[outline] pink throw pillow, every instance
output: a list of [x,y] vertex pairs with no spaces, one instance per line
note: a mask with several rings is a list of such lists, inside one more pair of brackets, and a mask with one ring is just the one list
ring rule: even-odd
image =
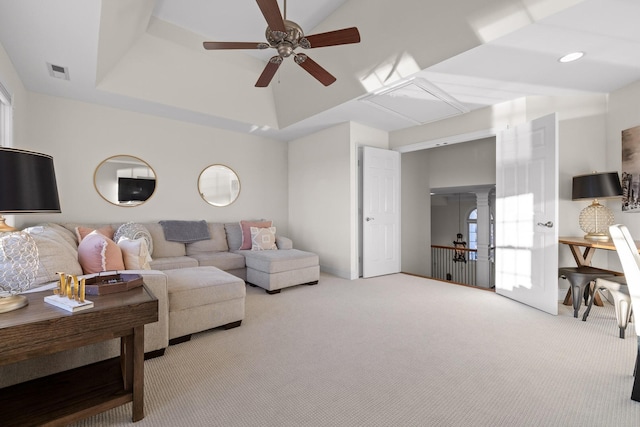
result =
[[78,260],[83,270],[84,274],[98,273],[104,271],[121,270],[125,269],[122,252],[118,245],[110,239],[96,231],[89,234],[81,241],[78,247]]
[[251,233],[250,227],[265,228],[272,227],[272,221],[246,221],[242,220],[240,223],[242,231],[242,243],[239,249],[242,250],[249,250],[252,248]]

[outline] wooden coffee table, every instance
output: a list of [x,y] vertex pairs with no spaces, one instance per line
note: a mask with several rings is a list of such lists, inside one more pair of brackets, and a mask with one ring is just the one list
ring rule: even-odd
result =
[[0,389],[0,426],[65,425],[132,401],[132,420],[137,421],[144,417],[143,395],[144,381],[144,325],[158,320],[158,301],[145,285],[129,291],[87,298],[94,302],[94,308],[72,313],[43,302],[44,296],[51,295],[51,291],[26,294],[29,300],[29,306],[11,312],[0,314],[0,364],[8,364],[116,338],[121,338],[121,356],[116,358]]

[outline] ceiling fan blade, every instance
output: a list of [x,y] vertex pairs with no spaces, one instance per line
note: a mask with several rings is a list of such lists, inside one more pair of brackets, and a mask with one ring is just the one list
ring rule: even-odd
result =
[[203,44],[204,49],[210,50],[227,49],[262,49],[265,47],[261,46],[266,44],[262,42],[222,42],[204,41]]
[[294,58],[295,62],[303,68],[319,81],[325,86],[329,86],[337,79],[317,63],[310,58],[304,54],[296,54]]
[[277,0],[256,0],[267,23],[271,31],[278,31],[286,33],[286,29],[284,23],[278,4]]
[[359,43],[361,39],[358,29],[354,26],[349,28],[316,34],[305,37],[309,43],[311,48],[323,47],[346,44]]
[[282,62],[282,58],[276,56],[271,58],[271,59],[267,64],[255,85],[255,87],[267,87],[274,76],[279,67]]

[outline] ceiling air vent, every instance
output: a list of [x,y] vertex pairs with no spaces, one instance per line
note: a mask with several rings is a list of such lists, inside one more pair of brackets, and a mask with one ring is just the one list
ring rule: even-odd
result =
[[365,101],[419,124],[423,124],[466,113],[469,109],[428,81],[419,78],[415,78],[410,80],[364,97],[360,100]]
[[69,76],[69,72],[67,67],[60,66],[49,63],[47,63],[47,66],[50,76],[56,78],[66,80],[70,80]]

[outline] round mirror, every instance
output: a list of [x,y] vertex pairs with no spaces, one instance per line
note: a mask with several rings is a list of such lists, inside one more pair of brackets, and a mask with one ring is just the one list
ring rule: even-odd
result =
[[127,207],[137,206],[143,203],[151,197],[155,190],[156,184],[156,177],[155,173],[149,164],[137,157],[125,155],[118,155],[107,158],[98,165],[94,174],[94,185],[97,191],[103,199],[115,205]]
[[238,176],[233,170],[226,166],[218,164],[214,164],[204,169],[201,173],[198,179],[198,189],[201,196],[206,202],[214,206],[227,206],[234,202],[237,198],[240,192],[240,185]]

